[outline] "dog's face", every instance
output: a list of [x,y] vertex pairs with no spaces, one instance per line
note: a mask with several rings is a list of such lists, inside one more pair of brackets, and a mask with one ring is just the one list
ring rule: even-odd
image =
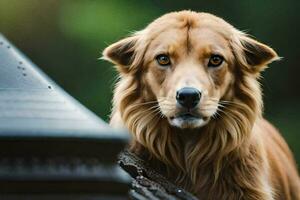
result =
[[[156,100],[158,103],[160,111],[164,117],[166,117],[171,125],[181,128],[196,128],[206,125],[217,113],[221,100],[229,100],[234,97],[234,87],[238,74],[239,70],[245,70],[254,75],[260,72],[264,65],[268,63],[276,57],[276,53],[270,48],[265,45],[247,37],[227,23],[221,19],[209,14],[185,11],[181,12],[168,14],[156,20],[145,29],[134,36],[124,39],[108,47],[104,52],[105,57],[116,64],[123,76],[136,76],[147,91],[140,92],[147,101]],[[248,68],[240,69],[241,64],[247,65]]]
[[231,61],[233,56],[228,43],[222,36],[212,29],[207,27],[196,27],[189,30],[185,29],[172,29],[164,31],[152,41],[145,55],[145,61],[147,64],[147,71],[145,81],[155,95],[162,113],[168,120],[171,125],[182,128],[195,128],[205,125],[216,112],[218,108],[218,102],[227,90],[227,89],[233,81],[232,65]]

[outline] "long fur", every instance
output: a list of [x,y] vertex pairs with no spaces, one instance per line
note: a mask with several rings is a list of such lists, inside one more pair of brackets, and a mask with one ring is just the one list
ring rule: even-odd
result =
[[[193,136],[191,140],[182,139],[182,130],[172,127],[159,110],[159,101],[153,94],[143,76],[144,65],[143,57],[151,39],[144,36],[148,29],[130,36],[139,38],[138,41],[133,42],[128,52],[133,51],[133,55],[127,72],[121,73],[114,92],[112,117],[110,122],[114,126],[124,126],[132,135],[131,150],[139,154],[147,153],[150,162],[163,164],[167,171],[167,176],[172,177],[177,176],[174,180],[177,184],[196,194],[201,199],[280,199],[285,195],[285,191],[275,191],[274,186],[270,177],[272,163],[268,159],[268,150],[264,141],[255,130],[268,126],[262,117],[263,104],[258,72],[253,72],[244,55],[246,46],[240,38],[249,38],[244,33],[234,30],[234,34],[226,35],[230,41],[231,47],[234,53],[235,60],[234,65],[238,66],[234,72],[235,80],[227,94],[221,99],[218,114],[206,126],[196,130],[184,130]],[[292,169],[296,177],[289,189],[284,199],[300,199],[299,190],[300,185],[296,170]],[[116,62],[118,68],[124,68]],[[269,63],[262,63],[263,68]]]

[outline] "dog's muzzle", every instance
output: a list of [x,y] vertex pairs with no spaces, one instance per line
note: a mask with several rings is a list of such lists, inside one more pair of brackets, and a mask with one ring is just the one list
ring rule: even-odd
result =
[[179,128],[196,128],[201,126],[205,124],[206,120],[198,113],[196,108],[199,104],[201,97],[201,93],[198,89],[191,87],[184,87],[177,91],[176,95],[177,107],[180,111],[174,116],[170,117],[169,120],[170,124]]

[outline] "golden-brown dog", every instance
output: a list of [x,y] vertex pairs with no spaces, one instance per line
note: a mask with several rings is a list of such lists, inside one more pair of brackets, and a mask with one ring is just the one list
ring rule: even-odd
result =
[[108,47],[103,51],[104,58],[115,64],[117,69],[120,73],[120,78],[115,90],[110,124],[115,127],[126,127],[132,134],[131,150],[149,160],[154,165],[160,166],[161,170],[165,170],[167,176],[179,185],[194,193],[201,199],[228,199],[232,200],[239,199],[267,200],[280,199],[300,199],[300,182],[293,157],[287,145],[276,129],[262,117],[262,95],[258,80],[261,72],[266,65],[279,58],[274,50],[242,33],[220,18],[210,14],[187,11],[168,13],[154,21],[143,30]]

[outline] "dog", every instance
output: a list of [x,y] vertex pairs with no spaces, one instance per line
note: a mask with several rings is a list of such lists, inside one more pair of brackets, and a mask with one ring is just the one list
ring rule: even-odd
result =
[[256,40],[235,28],[224,20],[212,14],[189,11],[180,11],[166,14],[152,22],[144,29],[107,47],[103,52],[103,58],[113,63],[119,73],[119,78],[114,91],[113,104],[110,125],[117,128],[126,128],[133,135],[129,150],[148,160],[151,165],[155,166],[179,186],[195,194],[198,198],[203,200],[210,199],[215,200],[219,199],[274,200],[291,200],[300,199],[300,181],[293,156],[286,143],[277,130],[267,121],[262,117],[263,103],[259,80],[260,74],[271,62],[279,59],[277,53],[270,47]]

